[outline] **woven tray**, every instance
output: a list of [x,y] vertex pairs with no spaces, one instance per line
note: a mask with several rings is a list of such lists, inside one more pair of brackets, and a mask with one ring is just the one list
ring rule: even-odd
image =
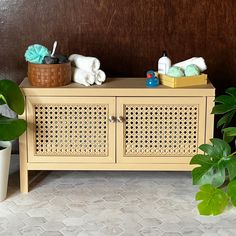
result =
[[29,81],[33,86],[40,87],[57,87],[66,85],[70,83],[71,81],[71,64],[69,61],[68,63],[56,64],[38,64],[28,63],[28,77]]

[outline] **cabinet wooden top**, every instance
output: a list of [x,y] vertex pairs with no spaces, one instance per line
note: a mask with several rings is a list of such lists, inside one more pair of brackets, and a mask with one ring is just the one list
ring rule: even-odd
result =
[[68,97],[79,96],[140,96],[189,96],[215,96],[215,89],[211,83],[209,82],[205,85],[194,86],[190,87],[178,88],[171,88],[160,84],[157,88],[147,88],[145,85],[146,78],[108,78],[102,86],[94,85],[88,87],[75,83],[71,83],[67,86],[51,88],[43,88],[35,87],[31,86],[27,78],[25,78],[20,86],[26,96],[64,96]]

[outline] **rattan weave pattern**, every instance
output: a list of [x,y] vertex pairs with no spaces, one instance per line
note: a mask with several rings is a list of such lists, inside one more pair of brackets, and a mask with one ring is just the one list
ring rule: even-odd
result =
[[100,105],[92,104],[73,105],[67,104],[62,105],[54,104],[36,104],[34,108],[35,110],[35,155],[41,155],[67,156],[68,158],[71,156],[108,156],[108,105],[104,104],[98,104]]
[[128,156],[189,156],[197,153],[198,139],[198,123],[199,109],[198,105],[174,105],[134,105],[125,105],[125,124],[124,128],[125,130],[125,155]]

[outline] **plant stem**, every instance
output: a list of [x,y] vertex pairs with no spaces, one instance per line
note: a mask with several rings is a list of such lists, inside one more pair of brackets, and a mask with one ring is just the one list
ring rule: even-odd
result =
[[234,156],[235,154],[236,156],[236,151],[232,153],[228,156],[230,157]]

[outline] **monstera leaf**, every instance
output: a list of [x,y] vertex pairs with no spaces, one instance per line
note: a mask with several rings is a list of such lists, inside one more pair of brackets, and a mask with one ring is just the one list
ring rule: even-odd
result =
[[222,213],[227,205],[228,205],[228,199],[227,195],[223,190],[215,188],[215,187],[209,184],[207,184],[200,187],[200,190],[196,195],[195,199],[198,201],[202,200],[198,205],[198,209],[200,214],[203,215],[217,215]]
[[234,138],[236,135],[236,127],[227,127],[229,128],[225,128],[223,129],[224,137],[224,141],[228,142],[228,143],[234,140]]
[[[193,184],[196,185],[211,184],[216,187],[221,186],[225,181],[225,171],[229,166],[232,176],[236,175],[236,162],[232,162],[232,157],[230,157],[231,149],[228,143],[220,139],[215,138],[210,140],[212,145],[208,144],[204,144],[199,147],[199,149],[206,153],[204,154],[198,154],[192,157],[190,164],[194,164],[201,165],[193,169],[192,174]],[[233,170],[235,167],[235,171]]]
[[217,127],[218,129],[221,125],[222,127],[223,128],[229,126],[230,123],[236,112],[235,110],[231,110],[233,111],[228,112],[223,116],[222,117],[217,123]]
[[[236,110],[236,87],[226,89],[226,94],[220,96],[215,99],[216,104],[212,110],[212,114],[219,114],[223,115],[217,123],[217,127],[222,127],[223,140],[214,138],[210,140],[212,144],[203,144],[198,148],[205,153],[203,154],[198,154],[192,157],[190,164],[199,165],[193,169],[192,174],[193,184],[201,185],[200,190],[196,195],[196,201],[202,200],[198,205],[198,209],[201,215],[217,215],[223,212],[228,203],[229,197],[233,205],[236,207],[236,151],[231,154],[231,148],[228,143],[234,140],[236,136],[235,118]],[[227,194],[221,189],[218,187],[224,187],[228,184],[227,190]]]
[[227,193],[228,195],[231,199],[232,204],[236,207],[236,180],[232,181],[231,181],[228,186],[227,189]]
[[228,172],[229,179],[230,181],[234,179],[236,176],[236,156],[234,155],[231,156],[231,154],[227,159],[222,162],[222,164],[223,162]]
[[224,114],[224,116],[218,121],[217,126],[218,127],[222,126],[224,128],[228,126],[232,120],[236,112],[236,88],[234,87],[230,88],[229,87],[226,91],[227,95],[222,95],[217,97],[215,100],[216,103],[220,103],[213,107],[212,113],[215,114]]

